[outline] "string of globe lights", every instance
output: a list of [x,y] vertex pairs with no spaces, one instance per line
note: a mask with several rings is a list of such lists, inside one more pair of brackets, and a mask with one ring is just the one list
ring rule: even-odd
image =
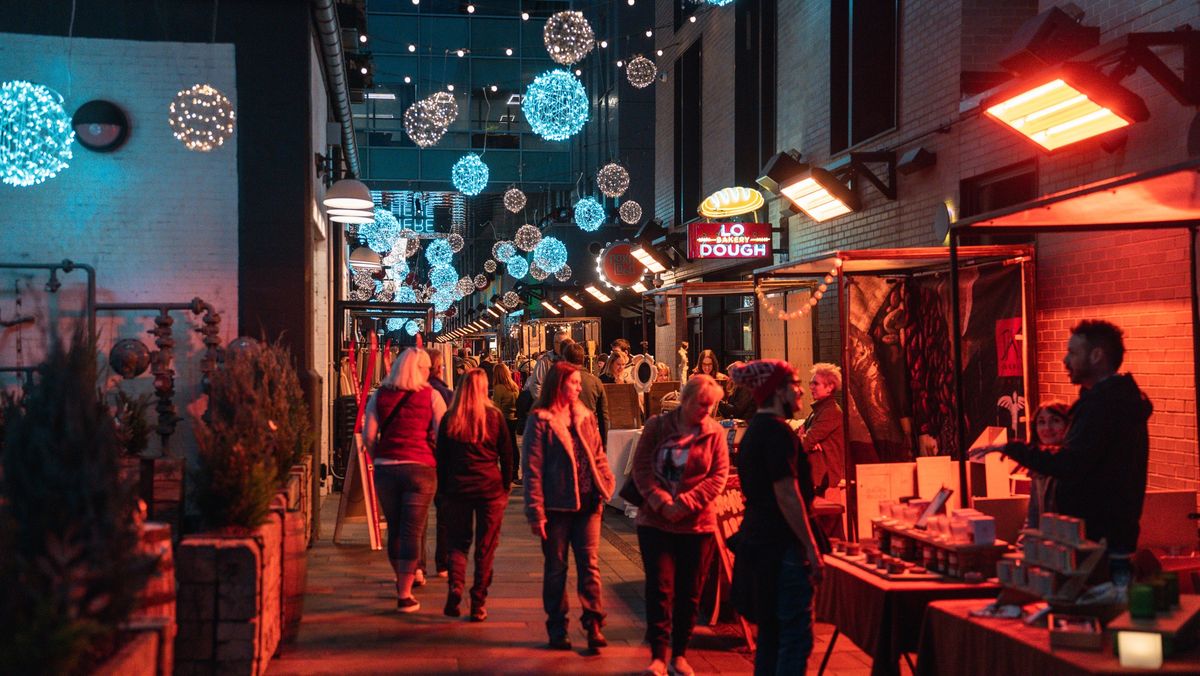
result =
[[798,319],[809,313],[819,302],[828,288],[840,275],[843,264],[842,258],[835,258],[833,266],[813,292],[807,301],[798,308],[790,311],[781,309],[772,302],[768,293],[760,286],[755,291],[762,312],[769,316],[775,317],[782,321],[787,321],[793,319]]

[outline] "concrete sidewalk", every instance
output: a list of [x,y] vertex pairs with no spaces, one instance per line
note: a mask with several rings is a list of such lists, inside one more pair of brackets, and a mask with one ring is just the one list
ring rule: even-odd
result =
[[[637,674],[649,663],[649,651],[642,641],[644,631],[643,576],[632,522],[614,510],[606,510],[600,553],[607,623],[604,631],[611,645],[596,655],[587,654],[574,593],[574,574],[568,582],[573,652],[548,651],[541,600],[542,554],[523,517],[519,490],[513,492],[505,518],[488,605],[489,619],[481,624],[443,616],[446,582],[436,577],[414,592],[423,605],[418,614],[396,614],[393,576],[384,553],[368,549],[365,525],[348,526],[348,533],[358,539],[339,546],[331,542],[339,495],[331,495],[323,504],[321,538],[309,552],[309,571],[303,621],[297,641],[271,662],[270,674],[603,674]],[[698,673],[751,674],[752,657],[734,626],[698,627],[687,657]],[[844,638],[837,643],[826,674],[867,676],[870,660]],[[817,643],[810,670],[814,674],[833,628],[818,624]]]

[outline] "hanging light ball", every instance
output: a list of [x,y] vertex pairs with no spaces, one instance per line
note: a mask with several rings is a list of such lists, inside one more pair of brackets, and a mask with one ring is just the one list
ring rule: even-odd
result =
[[453,251],[450,244],[445,240],[438,239],[431,242],[426,249],[425,254],[426,259],[433,267],[444,266],[449,266],[453,257]]
[[642,89],[652,84],[657,76],[658,69],[653,61],[643,56],[639,55],[629,61],[626,66],[626,75],[630,84],[636,88]]
[[405,330],[408,335],[413,336],[417,335],[421,330],[422,326],[421,325],[420,320],[414,320],[410,319],[405,325]]
[[604,222],[605,218],[605,213],[603,207],[598,201],[591,197],[583,197],[575,204],[574,211],[574,219],[579,228],[587,232],[593,232],[599,229]]
[[459,275],[453,266],[446,265],[444,266],[436,266],[431,269],[429,276],[431,284],[435,289],[454,288],[459,278]]
[[357,287],[350,290],[348,294],[349,300],[356,301],[365,301],[370,300],[372,294],[371,291],[365,290]]
[[497,261],[493,259],[488,259],[483,265],[485,272],[492,273],[496,272],[497,266]]
[[352,280],[354,288],[368,293],[368,296],[374,293],[375,287],[375,280],[371,271],[360,269],[353,271]]
[[403,285],[398,288],[396,294],[395,301],[401,303],[417,303],[418,301],[415,291],[411,286]]
[[457,189],[464,194],[470,196],[478,195],[486,186],[489,176],[488,166],[474,153],[468,153],[458,160],[452,167],[452,182]]
[[447,125],[440,123],[441,116],[435,103],[428,98],[416,101],[406,109],[403,118],[403,124],[406,133],[413,143],[422,148],[432,147],[440,141],[447,129]]
[[374,212],[374,221],[369,223],[361,224],[359,230],[359,236],[366,241],[368,247],[377,252],[382,253],[390,251],[400,237],[402,226],[389,209],[377,208]]
[[401,282],[407,278],[411,271],[409,264],[404,258],[393,253],[389,253],[383,260],[383,264],[387,267],[387,276],[396,281]]
[[442,331],[443,327],[443,319],[437,316],[433,321],[432,328],[435,333]]
[[420,236],[414,230],[406,228],[400,231],[398,238],[392,247],[392,252],[405,258],[409,258],[416,254],[420,249]]
[[515,309],[521,305],[521,299],[519,295],[513,291],[509,291],[504,294],[502,298],[502,302],[508,309]]
[[179,92],[169,106],[168,121],[173,130],[174,136],[192,151],[207,152],[224,144],[233,134],[235,125],[235,114],[232,103],[220,91],[208,84],[195,84],[190,88]]
[[476,289],[481,290],[487,287],[489,284],[488,278],[483,274],[477,274],[473,279],[473,284]]
[[597,173],[596,177],[597,185],[603,194],[609,197],[619,197],[629,188],[630,178],[627,170],[618,163],[610,163],[603,166]]
[[375,290],[372,298],[377,301],[388,302],[392,301],[395,295],[397,286],[395,282],[389,278],[384,280],[376,280]]
[[622,221],[628,224],[636,224],[642,219],[642,209],[636,201],[624,201],[619,208],[619,215]]
[[534,132],[546,140],[557,141],[565,140],[579,131],[588,120],[589,112],[589,102],[585,89],[579,79],[566,70],[550,70],[538,76],[528,87],[522,102],[522,110]]
[[529,263],[529,276],[538,281],[542,281],[549,277],[550,273],[538,265],[536,261]]
[[438,289],[433,292],[429,300],[433,305],[437,312],[444,312],[448,310],[457,299],[454,294],[453,287],[444,287]]
[[533,262],[549,273],[554,273],[567,263],[568,252],[564,243],[555,237],[547,236],[542,238],[533,252]]
[[451,233],[446,239],[454,253],[458,253],[462,250],[465,244],[465,239],[461,234],[455,233]]
[[516,213],[524,208],[526,204],[526,195],[519,189],[514,187],[507,190],[504,194],[503,199],[503,203],[506,209],[512,213]]
[[70,116],[66,114],[59,95],[50,88],[24,81],[9,81],[0,86],[0,175],[5,184],[20,187],[35,185],[53,177],[67,168],[72,157],[71,144],[74,139]]
[[525,224],[520,227],[515,234],[513,241],[514,245],[521,250],[528,252],[533,251],[542,238],[542,233],[536,226],[529,224]]
[[391,332],[403,330],[408,320],[404,318],[393,317],[386,320],[386,328],[388,332]]
[[473,280],[470,276],[461,277],[456,284],[456,290],[464,296],[471,294],[475,291],[475,285]]
[[508,260],[517,254],[517,250],[512,241],[502,240],[495,243],[492,248],[493,257],[500,262],[508,262]]
[[418,303],[422,303],[429,302],[434,294],[435,290],[431,285],[426,285],[422,284],[413,287],[414,293]]
[[572,274],[572,270],[569,265],[565,264],[558,271],[554,273],[556,279],[563,282],[567,281],[571,278]]
[[730,4],[735,0],[707,0],[707,4],[718,7],[722,7]]
[[433,104],[433,111],[436,117],[436,121],[443,127],[448,127],[458,118],[459,110],[456,101],[453,95],[447,91],[439,91],[426,98]]
[[562,11],[554,14],[547,20],[543,31],[544,43],[548,53],[555,62],[565,65],[571,65],[583,59],[595,46],[594,34],[590,25],[582,13],[578,11]]
[[515,279],[520,280],[528,274],[529,270],[528,261],[522,257],[514,256],[506,262],[508,274]]

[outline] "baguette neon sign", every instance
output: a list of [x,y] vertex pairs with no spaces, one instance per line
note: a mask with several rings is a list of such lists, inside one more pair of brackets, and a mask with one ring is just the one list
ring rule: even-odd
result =
[[756,258],[770,256],[772,249],[772,232],[771,225],[767,223],[743,223],[722,222],[718,223],[689,223],[689,259],[733,259]]

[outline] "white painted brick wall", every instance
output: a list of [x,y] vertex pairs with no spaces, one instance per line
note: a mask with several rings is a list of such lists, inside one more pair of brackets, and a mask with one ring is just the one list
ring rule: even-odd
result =
[[[233,45],[144,42],[5,34],[0,35],[0,81],[23,79],[49,86],[62,94],[69,115],[83,103],[95,99],[111,100],[127,112],[132,131],[125,145],[113,153],[94,153],[74,143],[71,166],[53,179],[33,187],[15,188],[0,184],[0,262],[54,262],[66,258],[96,267],[99,302],[185,302],[198,295],[216,307],[222,317],[222,343],[237,335],[238,297],[238,197],[236,137],[211,153],[190,152],[171,135],[166,109],[177,92],[196,83],[212,83],[237,105]],[[9,318],[14,311],[14,284],[21,288],[25,313],[38,315],[36,326],[0,331],[0,364],[36,364],[44,354],[47,323],[60,316],[64,327],[83,310],[83,275],[78,272],[62,276],[63,289],[51,298],[43,290],[47,273],[0,271],[0,317]],[[176,403],[184,420],[172,441],[173,451],[194,454],[194,441],[185,407],[199,396],[198,360],[203,346],[191,327],[201,325],[188,313],[176,312]],[[138,337],[153,349],[152,339],[144,333],[153,321],[141,313],[102,314],[98,325],[103,352],[118,338]],[[132,391],[152,391],[149,374],[123,386]],[[15,353],[19,334],[24,353]],[[12,378],[2,378],[0,384],[12,385]]]

